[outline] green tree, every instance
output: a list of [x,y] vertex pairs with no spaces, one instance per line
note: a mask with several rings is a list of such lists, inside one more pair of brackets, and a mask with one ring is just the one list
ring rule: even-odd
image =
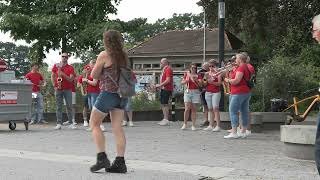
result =
[[27,43],[33,43],[31,50],[32,50],[32,57],[37,58],[38,63],[42,63],[44,56],[45,58],[44,51],[48,52],[51,49],[62,49],[62,51],[77,52],[91,48],[92,49],[97,49],[100,45],[98,39],[100,40],[103,30],[112,26],[108,20],[108,14],[112,13],[116,13],[116,9],[114,5],[118,5],[121,0],[70,0],[60,1],[56,0],[46,1],[33,0],[23,1],[4,0],[0,2],[0,14],[1,18],[0,25],[0,29],[5,32],[10,32],[11,36],[16,40],[22,39],[27,41]]
[[8,66],[8,69],[11,70],[15,71],[16,78],[26,74],[30,69],[30,61],[28,57],[29,49],[29,47],[25,46],[18,46],[13,43],[9,42],[0,42],[0,57],[4,59],[6,62]]

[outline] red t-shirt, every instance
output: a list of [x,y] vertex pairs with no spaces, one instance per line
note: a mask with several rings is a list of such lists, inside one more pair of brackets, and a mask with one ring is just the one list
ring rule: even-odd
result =
[[[207,81],[208,83],[207,82],[207,87],[206,91],[208,92],[215,93],[220,92],[220,86],[215,86],[217,85],[212,84]],[[214,82],[218,82],[218,78],[221,78],[221,76],[216,77],[213,81]]]
[[[194,82],[191,80],[190,80],[187,85],[188,87],[188,89],[199,89],[198,85]],[[196,75],[198,76],[197,79],[200,80],[202,79],[202,76],[199,74]],[[187,77],[187,73],[185,73],[183,78],[185,81]]]
[[[76,75],[74,71],[74,68],[70,65],[68,64],[66,65],[62,67],[61,66],[61,71],[65,73],[68,76],[70,76],[72,73],[75,78]],[[72,90],[72,89],[74,85],[74,81],[71,82],[66,80],[63,76],[62,79],[62,90]],[[52,73],[54,73],[56,78],[54,81],[54,87],[57,87],[58,70],[58,69],[55,64],[52,69]]]
[[33,84],[32,91],[34,92],[38,92],[40,91],[40,87],[38,86],[41,80],[42,81],[44,80],[42,75],[40,73],[36,72],[28,72],[30,73],[26,74],[25,78],[26,78],[32,82]]
[[245,79],[249,80],[249,72],[247,67],[247,64],[243,64],[243,65],[237,68],[234,73],[231,73],[231,79],[234,79],[236,75],[237,72],[242,72],[244,77],[241,80],[237,85],[232,85],[231,83],[230,87],[231,89],[230,94],[241,94],[248,93],[250,92],[250,88],[248,87],[247,83],[244,78],[247,78]]
[[[87,88],[87,92],[90,93],[100,93],[99,82],[100,84],[100,82],[99,79],[96,85],[97,86],[93,86],[88,84]],[[83,75],[80,75],[78,79],[78,83],[82,84],[84,82],[82,81]],[[92,81],[93,79],[91,76],[91,74],[88,78],[88,80]]]
[[[89,84],[88,83],[87,89],[88,93],[100,93],[99,82],[100,84],[100,82],[99,79],[96,85],[97,86],[93,86]],[[93,81],[93,79],[91,75],[89,75],[88,80]]]
[[254,74],[255,72],[255,71],[254,67],[250,64],[248,62],[247,66],[251,74]]
[[169,78],[170,76],[170,82],[165,85],[164,85],[162,89],[170,91],[173,91],[173,74],[172,70],[170,66],[166,66],[166,68],[165,66],[162,74],[160,83],[164,82],[168,76]]

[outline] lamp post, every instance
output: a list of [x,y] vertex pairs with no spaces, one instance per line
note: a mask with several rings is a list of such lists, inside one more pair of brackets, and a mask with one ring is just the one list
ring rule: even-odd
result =
[[[218,8],[219,32],[219,50],[218,48],[219,54],[219,66],[221,69],[222,63],[224,60],[224,42],[225,20],[225,1],[223,0],[219,0],[218,3]],[[220,111],[224,111],[224,93],[222,85],[221,88],[221,97],[219,107]]]
[[203,62],[205,62],[206,58],[205,59],[206,55],[206,11],[205,6],[203,7],[204,11],[204,17],[203,32]]

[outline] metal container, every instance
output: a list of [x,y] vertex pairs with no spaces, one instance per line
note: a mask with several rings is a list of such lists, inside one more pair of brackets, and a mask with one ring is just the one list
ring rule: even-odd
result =
[[9,122],[9,128],[13,131],[16,127],[16,122],[24,122],[24,124],[27,131],[28,129],[28,123],[30,120],[31,115],[32,97],[32,83],[29,81],[23,80],[19,80],[21,81],[5,82],[0,82],[0,122]]

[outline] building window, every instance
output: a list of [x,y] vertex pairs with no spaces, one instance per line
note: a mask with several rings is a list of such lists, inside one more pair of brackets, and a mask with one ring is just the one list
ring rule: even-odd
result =
[[177,63],[170,65],[174,68],[184,68],[185,66],[185,64],[183,63]]
[[150,69],[151,68],[151,64],[143,64],[143,68],[146,69]]
[[134,64],[134,69],[138,69],[136,70],[142,69],[142,64]]
[[159,69],[160,68],[160,64],[152,64],[152,68],[155,69]]

